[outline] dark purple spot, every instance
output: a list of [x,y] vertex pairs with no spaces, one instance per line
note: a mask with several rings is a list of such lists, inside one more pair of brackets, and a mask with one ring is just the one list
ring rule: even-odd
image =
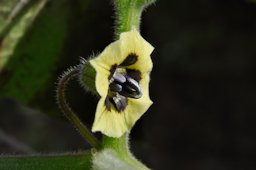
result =
[[109,111],[111,111],[111,106],[110,99],[107,97],[106,96],[105,103],[106,109]]
[[128,66],[133,64],[136,63],[137,59],[138,61],[138,56],[134,53],[130,53],[126,58],[120,65],[121,67],[124,66]]
[[110,80],[115,72],[116,68],[117,68],[117,64],[113,64],[115,65],[112,65],[110,70],[110,74],[108,78]]

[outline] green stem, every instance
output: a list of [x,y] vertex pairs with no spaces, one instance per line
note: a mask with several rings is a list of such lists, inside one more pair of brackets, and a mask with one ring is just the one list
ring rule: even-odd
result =
[[100,149],[100,144],[99,142],[91,133],[79,118],[72,110],[69,106],[66,100],[65,94],[65,90],[66,86],[70,79],[77,77],[80,75],[80,71],[81,69],[80,64],[78,67],[72,68],[65,72],[64,73],[60,78],[58,82],[57,95],[57,100],[60,107],[65,114],[65,115],[72,123],[76,128],[83,138],[93,147],[97,149]]
[[135,28],[139,31],[141,16],[144,9],[151,4],[155,2],[155,0],[114,0],[114,4],[116,12],[116,24],[115,29],[116,27],[115,33],[116,39],[118,39],[120,34],[120,33],[129,31],[130,30],[133,28]]
[[129,133],[125,133],[124,135],[119,138],[114,138],[106,136],[103,136],[102,143],[103,148],[106,149],[111,149],[115,151],[120,159],[127,163],[133,167],[134,167],[141,170],[146,170],[150,169],[148,168],[143,164],[136,159],[132,154],[130,151],[129,146]]

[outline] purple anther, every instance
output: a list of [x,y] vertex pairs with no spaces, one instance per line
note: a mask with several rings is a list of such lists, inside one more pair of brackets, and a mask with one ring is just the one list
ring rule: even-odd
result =
[[114,73],[113,77],[114,81],[116,81],[118,83],[125,83],[126,81],[126,79],[124,75],[120,73]]
[[109,86],[110,90],[114,92],[118,92],[122,91],[122,86],[118,84],[113,82],[114,83],[110,83]]
[[137,81],[128,76],[126,76],[126,80],[127,80],[122,86],[122,91],[119,92],[119,94],[123,96],[137,99],[141,97],[142,95],[141,89]]
[[114,105],[117,111],[120,112],[124,110],[126,108],[127,104],[127,99],[124,97],[120,95],[116,95],[118,96],[114,96],[112,99],[112,100],[114,103]]

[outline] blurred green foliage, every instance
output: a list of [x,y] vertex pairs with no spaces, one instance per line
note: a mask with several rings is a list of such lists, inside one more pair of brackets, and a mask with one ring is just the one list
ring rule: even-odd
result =
[[[71,36],[69,30],[71,26],[70,21],[74,19],[73,16],[78,15],[86,11],[90,0],[77,0],[72,3],[80,7],[78,9],[73,7],[71,1],[67,0],[50,1],[48,0],[25,1],[13,0],[4,0],[0,2],[0,96],[11,98],[25,104],[31,104],[39,93],[44,93],[49,86],[49,83],[53,84],[54,80],[51,79],[57,68],[58,61],[60,61],[69,36]],[[43,156],[13,157],[0,157],[0,169],[27,169],[47,170],[50,169],[62,169],[77,170],[91,167],[90,162],[91,154],[89,153],[77,154],[72,153],[63,155]]]
[[81,7],[75,11],[70,1],[66,0],[52,1],[42,0],[38,0],[32,4],[28,3],[23,8],[24,12],[21,11],[18,15],[7,27],[9,27],[8,31],[6,31],[5,21],[8,20],[8,15],[10,15],[17,5],[18,1],[5,1],[1,2],[1,11],[3,11],[0,19],[2,31],[0,34],[2,38],[0,43],[0,96],[9,97],[17,100],[25,104],[30,103],[39,93],[43,93],[47,89],[49,81],[56,70],[56,66],[62,55],[66,43],[67,37],[69,37],[71,33],[69,32],[70,26],[70,21],[74,15],[80,14],[86,11],[89,1],[78,0],[72,3]]
[[[1,90],[1,95],[11,97],[16,99],[25,103],[32,99],[35,94],[39,91],[44,89],[45,85],[50,76],[62,49],[65,37],[67,34],[67,27],[68,7],[62,3],[58,3],[54,2],[50,8],[46,8],[40,15],[35,22],[36,27],[31,27],[30,29],[26,30],[26,34],[21,38],[12,55],[10,60],[6,66],[3,71],[8,74],[7,81],[6,79]],[[61,8],[61,12],[57,12],[56,8]]]
[[14,169],[23,170],[89,170],[91,166],[91,153],[75,154],[75,155],[71,153],[71,154],[62,155],[48,156],[30,156],[24,157],[26,156],[20,157],[6,157],[0,158],[0,169],[3,170],[16,170]]
[[1,0],[0,3],[0,30],[1,32],[4,27],[7,21],[7,17],[8,17],[12,10],[15,5],[16,3],[17,5],[18,0]]

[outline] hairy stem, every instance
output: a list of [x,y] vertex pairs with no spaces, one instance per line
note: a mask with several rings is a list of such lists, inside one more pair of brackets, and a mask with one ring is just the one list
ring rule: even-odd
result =
[[67,84],[71,79],[79,76],[81,68],[81,65],[78,66],[73,68],[72,68],[67,71],[59,78],[57,90],[57,100],[60,108],[61,108],[65,115],[72,123],[84,139],[93,147],[97,149],[100,149],[100,144],[99,142],[87,128],[78,117],[72,110],[69,106],[66,100],[65,93],[66,86]]
[[107,148],[115,150],[119,157],[119,158],[133,167],[135,167],[141,170],[149,170],[149,168],[147,167],[135,158],[130,151],[129,146],[129,134],[128,132],[119,138],[113,138],[105,136],[104,136],[102,144],[104,148]]
[[130,31],[131,29],[136,28],[139,32],[140,26],[141,16],[144,9],[151,4],[155,2],[155,0],[114,0],[114,5],[116,13],[116,17],[115,34],[116,37],[114,38],[118,39],[120,34],[120,33]]

